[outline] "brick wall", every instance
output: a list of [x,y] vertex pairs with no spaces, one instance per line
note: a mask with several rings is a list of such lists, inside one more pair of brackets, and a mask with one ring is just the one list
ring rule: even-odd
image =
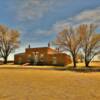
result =
[[27,48],[25,51],[25,53],[15,55],[14,59],[14,63],[21,64],[22,62],[22,64],[27,62],[34,61],[33,64],[36,64],[34,62],[36,61],[36,57],[37,59],[39,64],[52,65],[65,65],[71,63],[71,61],[70,57],[63,53],[59,53],[57,52],[53,49],[45,47],[46,48]]

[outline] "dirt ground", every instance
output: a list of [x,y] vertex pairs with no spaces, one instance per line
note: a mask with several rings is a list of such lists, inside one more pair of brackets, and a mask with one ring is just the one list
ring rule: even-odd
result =
[[17,68],[11,69],[4,68],[0,69],[0,100],[100,100],[100,73],[98,72],[94,72],[84,73],[65,71],[43,70],[25,69],[15,69]]

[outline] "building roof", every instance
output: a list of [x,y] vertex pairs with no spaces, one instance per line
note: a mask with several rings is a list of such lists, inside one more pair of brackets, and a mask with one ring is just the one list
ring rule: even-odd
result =
[[49,47],[36,47],[34,48],[25,48],[28,49],[50,49],[55,50]]
[[26,52],[27,50],[31,50],[38,49],[36,50],[40,49],[47,50],[51,50],[55,52],[56,50],[52,48],[48,47],[37,47],[33,48],[26,48]]
[[24,55],[26,53],[19,53],[15,54],[15,56],[20,55]]

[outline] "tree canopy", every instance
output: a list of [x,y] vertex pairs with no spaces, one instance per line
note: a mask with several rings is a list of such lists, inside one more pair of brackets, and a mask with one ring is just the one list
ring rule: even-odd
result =
[[19,47],[19,42],[20,44],[19,39],[20,34],[17,30],[11,29],[3,25],[0,25],[0,57],[4,59],[4,63],[7,63],[7,59],[10,54],[11,53],[17,48]]

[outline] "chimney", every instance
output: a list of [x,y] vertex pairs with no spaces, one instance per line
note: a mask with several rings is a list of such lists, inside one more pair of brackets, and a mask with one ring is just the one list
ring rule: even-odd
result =
[[58,49],[58,54],[60,51],[58,47]]
[[48,48],[50,48],[50,41],[48,44]]
[[56,48],[56,50],[59,54],[60,51],[59,48]]
[[30,48],[30,44],[29,43],[28,48]]

